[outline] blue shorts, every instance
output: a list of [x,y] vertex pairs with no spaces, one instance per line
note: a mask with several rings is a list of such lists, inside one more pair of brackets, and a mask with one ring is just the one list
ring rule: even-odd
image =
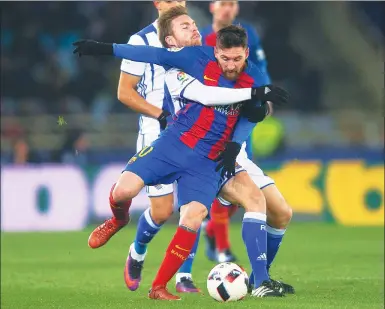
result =
[[220,181],[220,173],[214,171],[217,163],[197,153],[180,141],[178,137],[169,132],[164,132],[160,137],[149,146],[143,149],[130,159],[123,171],[129,171],[141,177],[145,184],[149,186],[160,184],[169,184],[177,182],[177,194],[179,207],[190,202],[195,201],[203,204],[209,210],[218,192]]

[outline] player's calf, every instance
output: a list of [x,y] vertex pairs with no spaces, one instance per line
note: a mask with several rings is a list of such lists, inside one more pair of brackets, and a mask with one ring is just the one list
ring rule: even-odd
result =
[[89,247],[94,248],[98,248],[106,244],[111,238],[114,235],[128,223],[130,219],[129,214],[129,210],[132,200],[140,191],[144,186],[144,182],[140,177],[133,173],[127,171],[122,173],[117,183],[112,186],[109,197],[110,208],[113,214],[113,217],[107,220],[93,231],[89,237],[88,242]]

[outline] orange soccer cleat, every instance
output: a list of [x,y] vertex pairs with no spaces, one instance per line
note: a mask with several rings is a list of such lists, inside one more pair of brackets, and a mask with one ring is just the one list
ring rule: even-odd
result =
[[150,299],[161,300],[170,300],[168,301],[175,300],[180,300],[181,298],[170,293],[165,286],[155,286],[157,287],[152,287],[149,292],[148,296]]
[[94,249],[102,246],[108,242],[110,238],[114,235],[122,228],[126,225],[127,225],[130,219],[124,220],[118,220],[114,217],[112,217],[96,228],[94,230],[89,237],[88,242],[89,247]]

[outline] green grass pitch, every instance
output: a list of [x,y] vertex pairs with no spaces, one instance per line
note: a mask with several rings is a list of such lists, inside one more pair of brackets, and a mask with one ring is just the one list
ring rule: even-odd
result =
[[[272,270],[273,278],[282,279],[295,286],[297,294],[278,299],[256,299],[248,297],[242,301],[233,303],[217,303],[208,296],[205,285],[207,274],[214,265],[205,258],[203,241],[200,246],[193,271],[194,279],[204,291],[204,295],[182,295],[182,301],[178,302],[155,301],[147,299],[147,292],[175,229],[175,225],[166,225],[150,246],[143,274],[144,279],[138,291],[132,292],[126,289],[123,279],[123,270],[128,248],[134,236],[134,225],[122,230],[103,248],[92,250],[87,247],[87,239],[90,231],[67,233],[2,233],[1,270],[1,309],[33,309],[64,308],[92,309],[107,308],[117,309],[184,308],[215,308],[219,307],[236,308],[302,308],[306,309],[319,308],[384,308],[384,237],[383,228],[349,228],[323,223],[293,223],[288,231]],[[246,266],[250,270],[240,232],[240,224],[232,224],[231,231],[233,248],[240,260],[239,264]],[[174,278],[169,287],[174,292]]]

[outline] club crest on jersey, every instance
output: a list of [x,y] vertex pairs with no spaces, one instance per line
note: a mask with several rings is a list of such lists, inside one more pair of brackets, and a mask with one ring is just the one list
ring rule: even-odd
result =
[[178,81],[184,81],[182,80],[186,79],[187,76],[186,73],[185,73],[181,71],[179,73],[178,71],[177,77]]

